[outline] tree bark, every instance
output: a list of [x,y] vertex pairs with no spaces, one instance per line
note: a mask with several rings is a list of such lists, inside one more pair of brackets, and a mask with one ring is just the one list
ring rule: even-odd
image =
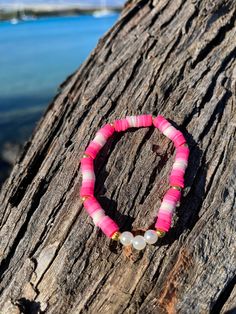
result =
[[[0,313],[212,313],[227,313],[236,309],[235,205],[236,169],[235,145],[236,123],[236,24],[236,5],[234,0],[142,0],[128,2],[115,26],[100,40],[96,48],[79,70],[68,78],[44,115],[23,151],[1,193],[0,228],[0,277]],[[185,135],[190,147],[190,161],[186,173],[186,185],[181,202],[175,213],[173,226],[170,232],[154,246],[149,246],[142,252],[125,253],[120,245],[116,246],[95,227],[85,211],[79,195],[80,182],[79,161],[85,148],[100,127],[106,123],[125,116],[140,113],[162,114],[175,124]],[[105,210],[120,226],[122,230],[129,228],[147,228],[152,224],[163,196],[168,187],[168,175],[172,166],[174,149],[170,141],[153,128],[121,133],[107,143],[95,163],[96,175],[96,195]]]

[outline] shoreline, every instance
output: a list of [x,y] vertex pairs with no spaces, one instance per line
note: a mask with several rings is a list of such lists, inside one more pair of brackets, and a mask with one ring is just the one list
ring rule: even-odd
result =
[[120,13],[122,9],[122,6],[110,6],[104,8],[100,6],[96,7],[87,6],[63,5],[23,5],[19,6],[14,5],[10,6],[0,7],[0,21],[6,21],[14,19],[21,20],[27,19],[28,17],[33,18],[47,17],[58,16],[64,16],[87,15],[91,15],[95,14],[103,16],[107,15],[111,13]]

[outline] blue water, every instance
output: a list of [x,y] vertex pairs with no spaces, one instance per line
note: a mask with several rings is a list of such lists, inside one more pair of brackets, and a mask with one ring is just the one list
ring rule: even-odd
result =
[[13,25],[9,22],[4,22],[0,23],[0,149],[5,142],[17,142],[22,143],[28,138],[33,128],[48,104],[56,93],[58,87],[65,80],[67,76],[74,72],[87,57],[96,44],[99,38],[114,24],[118,17],[115,13],[114,15],[98,18],[89,16],[43,18],[36,20],[26,21]]

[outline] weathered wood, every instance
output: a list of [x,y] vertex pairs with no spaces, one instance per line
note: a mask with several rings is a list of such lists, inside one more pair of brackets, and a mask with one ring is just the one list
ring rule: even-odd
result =
[[[31,139],[26,146],[1,194],[0,227],[0,256],[1,260],[0,307],[3,313],[80,313],[222,313],[236,308],[235,283],[236,260],[235,239],[236,216],[235,212],[236,162],[235,151],[236,117],[236,40],[236,6],[234,0],[155,0],[128,1],[120,20],[99,42],[97,47],[80,69],[67,80],[39,123]],[[79,160],[83,151],[99,127],[108,122],[126,115],[142,113],[163,114],[175,123],[185,134],[190,146],[190,163],[186,176],[186,186],[180,206],[177,210],[171,232],[155,246],[148,246],[143,253],[134,253],[129,259],[123,254],[121,246],[116,247],[95,228],[83,208],[79,195],[81,179],[79,172]],[[156,130],[151,128],[128,132],[110,141],[100,155],[96,165],[96,194],[104,208],[122,227],[145,228],[152,224],[162,197],[168,186],[167,178],[173,162],[173,145]]]

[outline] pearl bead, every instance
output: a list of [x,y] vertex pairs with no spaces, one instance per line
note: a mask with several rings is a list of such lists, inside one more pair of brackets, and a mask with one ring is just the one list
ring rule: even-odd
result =
[[120,237],[120,242],[125,246],[131,245],[132,243],[133,238],[134,238],[132,233],[127,231],[126,231],[122,233]]
[[134,248],[138,250],[141,250],[145,248],[146,244],[145,240],[143,236],[142,236],[139,235],[135,236],[132,242]]
[[155,231],[153,230],[147,230],[144,235],[144,237],[145,241],[149,244],[153,244],[157,242],[158,238],[158,237]]

